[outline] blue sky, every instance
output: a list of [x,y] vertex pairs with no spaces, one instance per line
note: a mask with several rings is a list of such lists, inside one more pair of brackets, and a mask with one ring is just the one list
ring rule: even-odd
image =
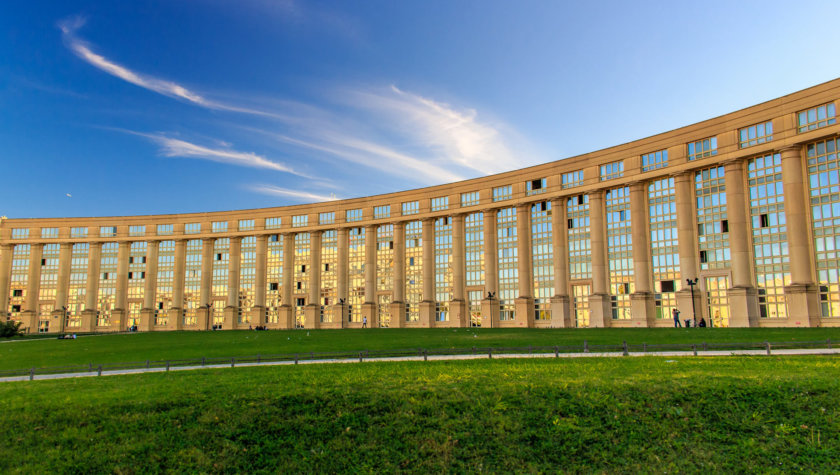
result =
[[0,3],[0,214],[12,218],[160,214],[268,207],[371,195],[467,179],[559,159],[638,139],[725,113],[839,77],[840,1],[572,2],[550,1],[358,1],[315,2],[296,0],[39,1],[11,0]]

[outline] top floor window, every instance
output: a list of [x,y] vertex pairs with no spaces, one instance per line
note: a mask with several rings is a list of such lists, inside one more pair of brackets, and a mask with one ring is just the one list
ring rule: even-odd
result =
[[320,213],[319,216],[319,224],[333,224],[335,221],[335,213],[333,212],[328,212],[324,213]]
[[688,150],[688,161],[717,155],[717,141],[716,137],[710,137],[687,144]]
[[86,238],[88,235],[88,228],[86,227],[75,227],[71,228],[71,237],[74,238]]
[[434,198],[431,201],[431,211],[438,211],[445,210],[449,208],[449,196]]
[[362,220],[363,216],[363,212],[362,209],[353,209],[346,211],[346,222],[353,222]]
[[390,205],[385,205],[381,206],[374,207],[374,218],[377,219],[387,218],[390,217]]
[[41,238],[46,239],[51,239],[58,238],[59,236],[59,228],[41,228]]
[[252,218],[247,220],[240,220],[239,219],[237,228],[239,231],[252,230],[253,230],[255,226],[255,222]]
[[29,236],[29,229],[27,228],[13,228],[12,231],[11,236],[12,234],[12,239],[27,239]]
[[828,103],[798,113],[798,132],[800,133],[835,124],[836,123],[835,112],[835,103]]
[[623,160],[610,163],[606,164],[600,166],[600,180],[603,181],[612,179],[617,178],[623,176],[624,166]]
[[145,225],[137,225],[133,226],[129,226],[129,235],[132,236],[144,236],[145,234]]
[[215,233],[218,232],[226,232],[228,229],[228,222],[226,221],[222,221],[218,222],[212,222],[211,225],[211,231]]
[[493,188],[492,195],[493,202],[511,199],[513,195],[512,190],[512,185],[504,186]]
[[266,218],[265,223],[265,229],[276,229],[281,227],[281,218],[279,217],[274,217],[270,218]]
[[419,201],[414,201],[410,202],[406,202],[402,203],[402,210],[401,214],[404,216],[406,215],[417,214],[419,211]]
[[480,202],[480,197],[479,192],[475,191],[477,192],[462,193],[460,198],[461,202],[461,207],[465,207],[469,206],[478,205]]
[[542,193],[546,191],[547,182],[546,178],[540,178],[542,179],[531,180],[527,182],[526,187],[526,195],[532,195]]
[[584,175],[583,170],[579,170],[571,172],[562,174],[562,188],[570,188],[575,186],[579,186],[583,185],[584,181]]
[[117,234],[117,228],[114,226],[103,226],[101,227],[100,228],[100,237],[115,237]]
[[662,150],[650,153],[642,155],[642,171],[649,171],[654,170],[659,168],[663,168],[667,166],[668,158],[668,154],[667,150]]
[[197,234],[201,232],[201,223],[189,223],[185,224],[185,234]]
[[743,148],[771,141],[772,139],[773,128],[772,121],[769,121],[739,129],[739,147]]
[[303,227],[308,225],[308,215],[298,215],[292,217],[292,227]]
[[157,225],[157,235],[169,235],[173,234],[174,230],[174,226],[171,224],[164,224],[160,225]]

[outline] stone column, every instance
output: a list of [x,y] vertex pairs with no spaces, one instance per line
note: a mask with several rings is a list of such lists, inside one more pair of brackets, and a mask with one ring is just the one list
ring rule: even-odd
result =
[[568,291],[569,266],[568,261],[568,228],[566,208],[567,198],[558,198],[551,201],[552,215],[552,237],[554,280],[554,295],[551,299],[551,326],[557,328],[568,328],[574,326],[571,319],[570,302]]
[[118,249],[117,274],[117,279],[115,285],[115,307],[112,313],[111,328],[117,331],[124,331],[128,329],[126,324],[127,306],[128,268],[128,262],[130,254],[130,242],[120,242]]
[[481,304],[482,326],[494,328],[500,326],[499,315],[498,276],[498,259],[497,244],[498,240],[497,231],[497,209],[483,210],[484,257],[485,271],[485,293]]
[[27,328],[28,333],[38,333],[39,296],[41,269],[41,262],[43,251],[43,244],[31,244],[30,251],[28,274],[26,298],[25,299],[25,309],[21,314],[21,319]]
[[308,303],[305,309],[305,328],[315,329],[320,327],[320,316],[321,300],[320,296],[321,284],[321,231],[312,231],[310,234],[310,261],[311,273],[309,279],[309,288]]
[[336,301],[333,307],[334,313],[338,319],[337,328],[343,328],[346,318],[346,308],[348,296],[348,287],[349,241],[349,228],[338,228],[337,233],[338,244],[337,253],[337,266],[336,270],[337,290]]
[[[147,244],[146,274],[144,292],[144,302],[140,314],[139,331],[151,331],[154,327],[154,320],[157,306],[156,302],[157,272],[160,241],[149,241]],[[180,319],[174,318],[170,315],[169,322],[176,329],[180,329]],[[165,312],[168,310],[164,309],[160,312]]]
[[398,328],[404,326],[405,318],[405,225],[401,222],[397,222],[393,224],[394,234],[394,264],[393,287],[393,297],[391,307],[391,328]]
[[802,148],[801,144],[781,149],[783,187],[785,203],[784,209],[786,220],[791,278],[791,284],[785,287],[785,297],[788,313],[788,326],[819,326],[821,313],[818,288],[814,279],[812,239],[809,233],[810,207],[807,200],[808,191],[804,182]]
[[684,320],[687,316],[696,316],[698,321],[703,314],[701,293],[698,286],[694,290],[694,299],[692,303],[692,292],[686,281],[699,278],[698,265],[699,258],[698,251],[698,243],[696,234],[697,224],[697,216],[695,206],[694,172],[685,172],[675,176],[675,199],[678,240],[678,251],[680,263],[680,279],[676,288],[681,289],[676,292],[677,308]]
[[[175,327],[182,330],[185,311],[184,291],[185,287],[186,254],[187,240],[181,239],[175,241],[174,267],[173,274],[173,284],[172,303],[170,309],[162,309],[161,311],[168,312],[170,322],[174,321],[178,322]],[[197,323],[202,320],[197,311],[196,316]]]
[[201,279],[200,288],[200,307],[196,312],[198,326],[200,330],[207,330],[211,328],[212,322],[212,310],[211,305],[212,295],[213,261],[215,257],[214,250],[215,238],[205,238],[202,242]]
[[362,306],[362,318],[367,318],[367,324],[368,328],[374,328],[378,326],[377,321],[376,286],[376,255],[377,225],[368,225],[365,230],[365,300]]
[[66,328],[67,311],[66,307],[70,276],[72,249],[72,243],[61,243],[59,253],[59,267],[57,279],[56,294],[54,308],[52,315],[54,317],[53,322],[57,320],[59,324],[58,329],[59,333],[64,333]]
[[612,320],[611,306],[608,281],[608,267],[606,243],[606,228],[604,215],[605,211],[604,204],[604,190],[598,190],[589,194],[590,234],[591,244],[592,288],[592,293],[589,297],[590,315],[590,327],[610,327]]
[[435,220],[431,218],[422,219],[422,249],[423,253],[422,260],[423,265],[422,272],[423,277],[422,288],[422,299],[419,306],[419,326],[423,328],[430,328],[434,326],[436,309],[435,306],[436,301],[435,290],[435,259],[434,238]]
[[465,252],[465,214],[456,214],[452,216],[452,241],[453,249],[452,260],[453,286],[452,299],[449,304],[450,308],[450,314],[452,326],[465,327],[469,327],[469,321],[465,297],[466,295],[466,282],[465,275],[466,271]]
[[267,271],[267,245],[268,235],[258,235],[256,239],[255,286],[255,295],[254,306],[252,309],[252,321],[255,326],[264,326],[266,322],[266,293]]
[[226,307],[224,310],[224,318],[223,329],[234,329],[238,327],[239,311],[240,269],[241,265],[241,237],[231,237],[229,240],[229,256],[228,269],[227,298]]
[[647,183],[640,182],[630,185],[630,209],[632,245],[634,267],[634,281],[635,291],[631,296],[631,322],[634,327],[653,327],[655,323],[655,298],[652,285],[653,281],[648,225],[649,221],[648,212],[648,202]]
[[14,250],[14,246],[10,244],[2,244],[0,247],[0,317],[2,317],[4,322],[8,318],[9,312],[9,304],[10,282],[11,266],[12,258]]
[[517,236],[518,293],[519,294],[515,301],[515,326],[532,328],[534,324],[533,280],[531,226],[531,203],[516,206]]
[[97,321],[97,306],[99,282],[99,272],[101,264],[101,255],[102,243],[90,243],[86,284],[86,296],[85,309],[82,313],[82,326],[81,331],[86,332],[94,332]]
[[283,235],[283,275],[281,303],[278,313],[279,325],[280,329],[289,329],[294,328],[294,307],[295,303],[292,296],[292,289],[294,278],[295,238],[295,233],[287,233]]
[[729,236],[731,257],[732,287],[728,290],[730,302],[730,327],[743,327],[758,326],[759,312],[757,291],[755,286],[751,269],[752,265],[750,253],[751,241],[750,236],[751,224],[747,218],[747,204],[744,191],[744,161],[738,160],[725,163],[725,181],[727,205],[727,216],[729,224]]

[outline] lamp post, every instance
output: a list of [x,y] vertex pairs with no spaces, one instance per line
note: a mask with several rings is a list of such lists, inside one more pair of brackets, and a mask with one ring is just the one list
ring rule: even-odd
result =
[[698,278],[692,279],[685,279],[690,288],[691,294],[692,312],[692,316],[696,327],[696,313],[695,304],[694,291],[694,287],[698,282]]

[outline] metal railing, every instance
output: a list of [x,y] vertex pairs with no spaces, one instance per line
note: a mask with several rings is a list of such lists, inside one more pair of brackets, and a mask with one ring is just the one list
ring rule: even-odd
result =
[[314,362],[357,361],[395,359],[427,360],[431,358],[450,356],[470,356],[491,358],[502,355],[537,355],[545,357],[558,357],[562,354],[608,354],[612,355],[647,354],[653,355],[665,352],[682,352],[700,356],[704,353],[751,350],[771,355],[773,350],[800,349],[830,349],[839,342],[828,339],[821,341],[763,342],[716,342],[653,344],[644,343],[636,344],[590,344],[587,340],[581,345],[571,345],[508,347],[430,348],[364,350],[328,352],[306,352],[228,357],[208,357],[141,361],[59,366],[8,370],[0,370],[0,378],[18,378],[28,376],[31,381],[38,376],[69,374],[88,376],[108,373],[132,371],[143,372],[152,370],[161,371],[183,368],[250,366],[264,364],[296,364]]

